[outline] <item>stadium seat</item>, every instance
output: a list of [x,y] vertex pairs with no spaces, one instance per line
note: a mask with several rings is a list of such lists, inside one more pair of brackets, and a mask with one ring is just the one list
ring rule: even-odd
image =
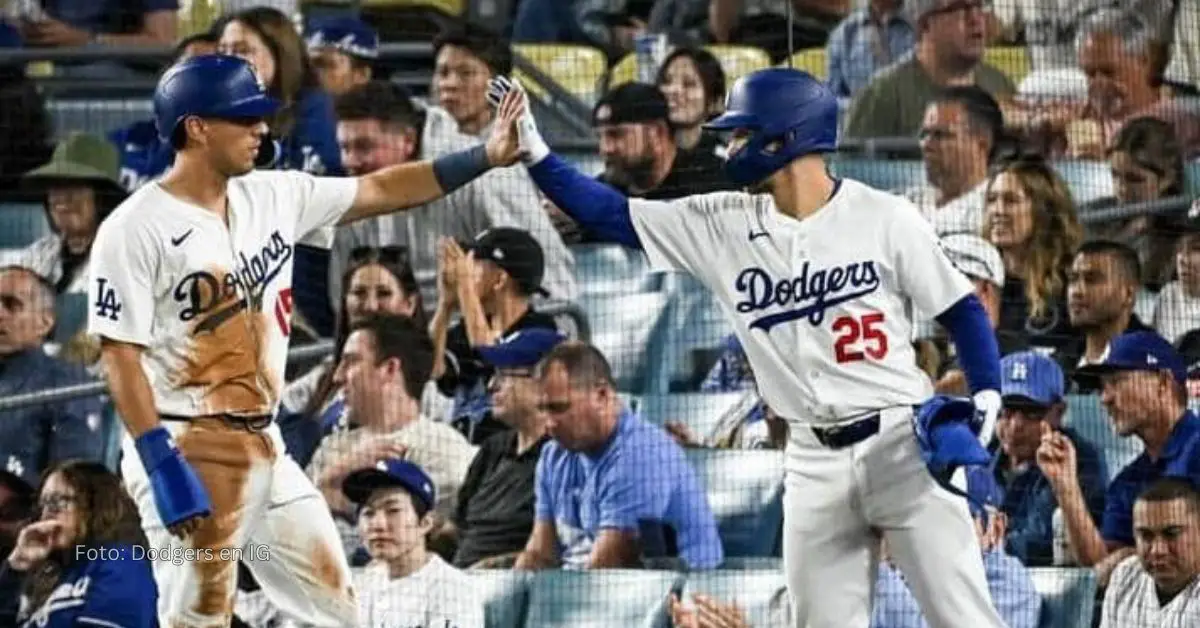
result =
[[611,364],[619,391],[638,394],[665,391],[665,378],[659,365],[668,326],[670,309],[668,296],[662,293],[627,294],[618,299],[610,295],[581,295],[579,302],[588,316],[591,328],[592,342],[607,358]]
[[783,474],[783,452],[771,450],[743,450],[689,449],[685,452],[704,486],[710,506],[717,520],[726,556],[775,556],[780,546],[782,518]]
[[[607,59],[600,50],[588,46],[563,44],[517,44],[513,46],[514,52],[524,57],[535,67],[590,108],[600,98],[607,69]],[[532,95],[544,98],[548,96],[546,90],[518,69],[515,74]]]
[[649,264],[643,251],[615,244],[580,244],[569,247],[576,261],[576,273],[582,294],[605,295],[620,295],[659,291],[662,283],[662,274],[651,274]]
[[54,99],[47,102],[47,108],[53,119],[56,139],[61,139],[73,131],[80,131],[106,136],[110,131],[153,117],[152,105],[149,99],[78,99],[62,100]]
[[743,612],[748,626],[779,626],[780,613],[789,603],[786,591],[786,577],[782,569],[740,570],[722,570],[692,573],[688,575],[683,587],[683,596],[689,599],[696,594],[704,595],[728,603],[735,603]]
[[1026,47],[1022,46],[1004,46],[986,48],[984,59],[986,63],[998,69],[1006,75],[1016,87],[1029,74],[1031,66]]
[[794,54],[787,60],[780,64],[780,67],[789,67],[789,59],[793,68],[804,71],[824,81],[828,79],[828,65],[825,48],[810,48],[798,52]]
[[836,175],[857,180],[876,188],[897,193],[909,188],[925,184],[925,169],[922,160],[894,160],[847,158],[835,158],[830,161],[832,170]]
[[665,365],[669,378],[668,382],[671,391],[688,392],[698,390],[703,378],[719,356],[727,337],[732,333],[733,329],[712,292],[689,274],[673,273],[664,278],[665,287],[675,300],[674,317]]
[[529,592],[529,578],[527,573],[507,570],[472,570],[468,572],[475,589],[475,594],[484,600],[485,608],[485,620],[487,626],[521,626],[526,615]]
[[1035,587],[1043,601],[1040,628],[1091,628],[1097,585],[1094,570],[1086,568],[1028,568]]
[[65,343],[85,327],[87,315],[87,294],[80,292],[61,294],[57,297],[55,304],[56,319],[52,341],[59,343]]
[[729,87],[739,78],[754,71],[766,68],[771,66],[770,57],[764,50],[755,47],[731,45],[710,45],[705,48],[716,57],[720,63],[726,76],[726,83]]
[[623,57],[611,68],[608,83],[608,89],[612,89],[619,86],[627,83],[634,82],[637,78],[637,59],[635,53],[629,53]]
[[1091,394],[1088,395],[1067,395],[1067,413],[1063,423],[1077,432],[1082,438],[1086,439],[1099,449],[1104,458],[1109,480],[1141,453],[1145,447],[1137,437],[1121,437],[1114,431],[1106,409],[1101,405],[1099,395]]
[[1100,199],[1113,196],[1114,192],[1110,166],[1106,161],[1082,160],[1061,160],[1053,164],[1056,171],[1062,176],[1069,187],[1076,205]]
[[638,410],[643,419],[657,425],[663,425],[668,421],[678,421],[686,424],[698,438],[702,438],[714,429],[719,419],[733,408],[743,396],[743,392],[730,392],[726,393],[677,393],[645,395],[639,398]]
[[22,249],[50,233],[50,228],[43,205],[34,203],[1,203],[0,208],[0,250]]
[[631,628],[665,628],[669,625],[668,596],[681,586],[682,576],[670,571],[630,570],[609,569],[592,571],[539,571],[530,580],[529,611],[525,626],[532,628],[608,628],[625,626]]

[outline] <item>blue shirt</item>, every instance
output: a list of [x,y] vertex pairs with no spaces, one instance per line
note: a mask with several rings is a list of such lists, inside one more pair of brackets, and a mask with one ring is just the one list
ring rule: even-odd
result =
[[566,568],[585,567],[601,530],[610,529],[636,533],[656,524],[669,526],[674,533],[679,556],[691,570],[716,568],[724,559],[716,522],[703,489],[681,448],[665,431],[628,412],[622,412],[610,441],[599,452],[570,452],[553,440],[544,445],[536,470],[535,491],[535,520],[554,522],[558,539],[558,550]]
[[1164,477],[1175,477],[1188,478],[1200,486],[1200,418],[1189,409],[1176,424],[1163,447],[1160,458],[1153,462],[1145,451],[1118,473],[1108,488],[1101,532],[1104,539],[1109,542],[1130,546],[1134,546],[1133,525],[1133,508],[1136,498],[1148,485]]
[[[1050,566],[1053,561],[1053,536],[1052,517],[1058,506],[1051,484],[1034,462],[1012,475],[1004,471],[1007,457],[999,450],[992,463],[992,470],[997,483],[1005,490],[1005,497],[1000,509],[1007,515],[1006,551],[1028,566]],[[1108,474],[1103,458],[1095,446],[1070,429],[1063,428],[1059,430],[1070,439],[1075,448],[1078,475],[1085,502],[1095,522],[1100,522],[1103,517]]]
[[[49,404],[39,404],[0,412],[0,467],[23,478],[33,486],[39,486],[41,471],[57,462],[74,458],[102,462],[109,435],[101,433],[104,406],[100,397],[90,396]],[[0,397],[86,383],[93,380],[83,368],[47,355],[39,348],[33,348],[0,359]]]
[[[1041,599],[1028,572],[1019,560],[1000,551],[991,551],[983,554],[984,568],[991,598],[1006,626],[1013,628],[1038,628],[1041,608]],[[881,563],[875,593],[875,602],[871,624],[871,628],[928,628],[917,601],[908,588],[899,570],[886,563]]]
[[915,47],[915,33],[913,28],[904,18],[892,15],[880,34],[888,53],[886,57],[879,57],[873,47],[872,37],[875,30],[867,10],[863,9],[855,12],[846,17],[831,33],[826,47],[827,57],[828,83],[835,94],[841,97],[850,97],[867,84],[877,71],[897,60]]
[[[157,628],[157,591],[151,564],[144,556],[145,548],[124,544],[111,544],[94,547],[80,546],[76,552],[83,556],[68,565],[46,601],[26,618],[22,628],[72,628],[76,626],[119,626],[125,628]],[[0,595],[8,597],[19,594],[22,576],[6,568],[0,578]],[[16,626],[16,617],[0,615],[0,625]]]

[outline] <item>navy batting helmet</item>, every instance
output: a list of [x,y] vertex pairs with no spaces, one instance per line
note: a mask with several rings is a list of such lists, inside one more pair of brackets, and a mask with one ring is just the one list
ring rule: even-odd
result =
[[726,160],[726,171],[730,179],[738,185],[750,185],[763,180],[796,158],[808,154],[836,150],[838,122],[838,105],[836,97],[826,85],[806,72],[794,69],[772,68],[754,72],[738,79],[728,95],[725,113],[705,125],[707,129],[725,131],[745,129],[752,133],[743,147],[729,154]]
[[168,69],[161,78],[156,88],[153,101],[157,131],[163,140],[169,142],[179,124],[189,116],[205,118],[263,118],[275,112],[281,103],[267,95],[264,84],[247,61],[240,58],[226,55],[203,55],[191,58]]

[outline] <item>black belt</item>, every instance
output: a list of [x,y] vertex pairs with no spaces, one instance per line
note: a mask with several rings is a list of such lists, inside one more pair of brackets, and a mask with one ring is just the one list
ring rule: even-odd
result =
[[207,415],[192,417],[177,415],[160,415],[161,419],[165,421],[170,421],[191,422],[197,419],[208,418],[217,418],[229,424],[234,427],[245,429],[249,431],[260,431],[268,427],[271,423],[272,419],[272,415],[257,415],[245,416],[222,413],[221,414]]
[[830,428],[824,428],[812,426],[809,428],[821,444],[831,449],[842,449],[857,444],[878,433],[880,429],[880,413],[875,413],[852,423]]

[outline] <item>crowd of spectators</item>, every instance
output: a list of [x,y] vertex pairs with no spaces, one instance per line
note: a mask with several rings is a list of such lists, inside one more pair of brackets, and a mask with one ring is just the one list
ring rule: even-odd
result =
[[[722,173],[723,138],[702,128],[721,108],[734,79],[712,46],[753,45],[779,64],[799,49],[823,48],[829,87],[844,101],[844,140],[908,139],[926,177],[892,191],[918,207],[989,311],[1001,350],[1004,406],[990,464],[971,473],[968,485],[992,593],[1011,626],[1038,626],[1040,606],[1029,568],[1092,567],[1101,585],[1102,626],[1150,626],[1200,615],[1200,419],[1187,408],[1200,380],[1200,216],[1187,210],[1200,146],[1200,9],[1188,1],[929,0],[520,0],[503,30],[458,22],[434,38],[428,99],[417,96],[379,71],[380,39],[372,25],[352,16],[301,20],[296,5],[233,3],[198,35],[176,36],[176,2],[59,2],[9,5],[0,34],[11,46],[175,46],[170,63],[213,52],[244,57],[284,108],[270,120],[258,167],[355,176],[479,144],[491,129],[488,80],[514,73],[512,42],[593,45],[614,65],[656,36],[670,45],[646,82],[613,84],[591,106],[601,181],[628,195],[662,200],[735,188]],[[617,384],[610,356],[571,335],[554,308],[590,291],[574,260],[579,246],[615,245],[579,227],[539,194],[522,168],[492,172],[448,196],[414,210],[312,235],[296,248],[294,343],[332,339],[333,354],[289,378],[277,419],[288,449],[325,497],[339,526],[348,560],[357,568],[362,621],[420,616],[437,625],[482,626],[482,603],[463,578],[472,569],[718,568],[728,560],[711,499],[686,453],[690,449],[783,449],[788,423],[760,402],[746,356],[732,335],[717,348],[697,393],[741,395],[705,433],[681,416],[658,427],[641,418]],[[44,205],[49,234],[0,256],[0,394],[5,396],[96,381],[98,350],[63,307],[86,292],[88,254],[97,228],[117,204],[169,168],[174,152],[150,120],[53,141],[37,82],[5,65],[0,77],[0,184]],[[149,577],[145,561],[81,562],[69,548],[145,545],[117,475],[102,466],[113,420],[101,396],[0,410],[1,625],[43,621],[56,585],[83,599],[76,616],[143,625],[146,599],[127,593]],[[1137,442],[1140,454],[1110,469],[1101,443],[1069,425],[1069,399],[1096,395],[1116,436]],[[910,339],[937,392],[966,393],[954,346],[926,320]],[[921,625],[920,611],[884,551],[873,626]],[[734,600],[704,598],[671,604],[675,626],[747,625]],[[1070,160],[1107,161],[1110,194],[1083,199],[1059,166]],[[234,622],[265,627],[279,616],[245,570]],[[56,66],[62,76],[116,78],[164,71],[113,60]],[[988,48],[1024,47],[1031,71],[1019,81],[988,61]],[[788,607],[783,590],[776,593],[780,622]]]

